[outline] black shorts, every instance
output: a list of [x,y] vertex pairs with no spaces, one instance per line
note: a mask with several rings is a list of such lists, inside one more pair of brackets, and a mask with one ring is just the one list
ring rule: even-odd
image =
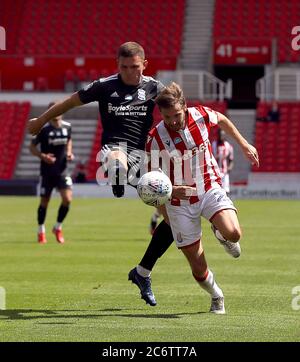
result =
[[40,193],[39,191],[40,196],[47,197],[51,196],[51,194],[54,188],[58,190],[68,189],[72,189],[72,180],[70,176],[62,175],[54,175],[48,176],[42,175],[40,178]]

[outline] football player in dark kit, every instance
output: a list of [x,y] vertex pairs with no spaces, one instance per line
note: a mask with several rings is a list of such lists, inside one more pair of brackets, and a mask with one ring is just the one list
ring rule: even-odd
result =
[[[144,150],[148,133],[153,123],[153,112],[155,104],[154,100],[164,87],[162,83],[142,74],[147,65],[144,50],[137,42],[126,42],[120,46],[117,56],[118,73],[106,78],[101,78],[93,82],[86,87],[73,94],[66,99],[56,104],[40,116],[29,121],[28,129],[31,134],[38,134],[43,125],[51,119],[60,115],[75,107],[94,101],[98,102],[103,127],[101,161],[105,163],[112,185],[113,192],[116,197],[121,197],[124,193],[124,178],[127,172],[133,169],[139,162],[140,151]],[[157,304],[151,288],[151,281],[150,277],[151,271],[158,258],[162,256],[174,240],[168,224],[163,220],[156,229],[149,245],[139,265],[130,271],[128,278],[140,288],[142,298],[153,307]],[[137,157],[133,156],[136,151]]]
[[[51,194],[55,187],[59,190],[62,200],[61,204],[58,211],[57,221],[52,231],[56,237],[57,243],[64,244],[64,239],[62,229],[62,223],[68,213],[70,204],[72,199],[72,179],[67,173],[67,161],[73,160],[71,133],[71,127],[70,123],[62,121],[61,115],[51,119],[48,124],[44,126],[39,134],[31,140],[30,149],[31,153],[41,159],[40,168],[41,181],[40,184],[40,194],[41,198],[38,210],[38,242],[43,245],[47,242],[44,222],[46,217],[46,213]],[[50,103],[49,108],[51,107],[56,103]],[[36,145],[40,145],[40,151]]]

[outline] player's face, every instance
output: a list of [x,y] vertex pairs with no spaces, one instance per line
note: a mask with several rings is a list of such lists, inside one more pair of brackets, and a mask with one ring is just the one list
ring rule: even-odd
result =
[[168,128],[174,131],[179,131],[180,129],[184,129],[185,125],[186,110],[187,110],[186,106],[182,107],[183,106],[178,103],[173,106],[175,107],[167,108],[161,108],[160,111],[165,123]]
[[137,56],[129,57],[120,57],[118,60],[118,64],[119,72],[121,76],[122,80],[126,85],[130,85],[135,86],[139,84],[143,72],[147,65],[147,61],[142,59],[140,56],[136,55]]
[[62,120],[62,116],[58,116],[54,118],[49,122],[51,122],[53,126],[58,127],[61,125]]

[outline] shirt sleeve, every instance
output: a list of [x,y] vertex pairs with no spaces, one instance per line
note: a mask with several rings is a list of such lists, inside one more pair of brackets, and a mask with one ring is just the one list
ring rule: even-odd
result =
[[211,127],[215,126],[217,125],[219,121],[218,114],[217,112],[208,107],[203,107],[208,115],[209,119],[209,123]]
[[98,101],[101,94],[102,89],[102,85],[100,81],[101,80],[96,80],[89,84],[85,87],[78,91],[78,95],[80,100],[83,104],[86,104],[91,102]]
[[157,89],[157,94],[159,94],[165,87],[165,85],[159,81],[158,80]]
[[42,131],[35,136],[33,136],[31,140],[31,144],[35,145],[39,145],[37,144],[41,143],[41,137],[42,137],[41,135]]
[[72,136],[72,127],[70,126],[68,130],[68,140],[70,140]]

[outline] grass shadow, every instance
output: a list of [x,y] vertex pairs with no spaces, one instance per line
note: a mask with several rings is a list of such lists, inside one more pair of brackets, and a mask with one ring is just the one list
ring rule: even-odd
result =
[[[0,311],[0,320],[25,320],[54,319],[70,319],[74,318],[79,319],[98,318],[109,317],[138,318],[176,319],[186,315],[196,315],[206,313],[206,312],[177,313],[159,313],[155,314],[139,313],[123,313],[127,310],[129,311],[132,309],[124,309],[116,308],[114,309],[86,310],[56,310],[24,309],[4,310]],[[65,324],[67,323],[61,322],[56,322],[53,324]]]

